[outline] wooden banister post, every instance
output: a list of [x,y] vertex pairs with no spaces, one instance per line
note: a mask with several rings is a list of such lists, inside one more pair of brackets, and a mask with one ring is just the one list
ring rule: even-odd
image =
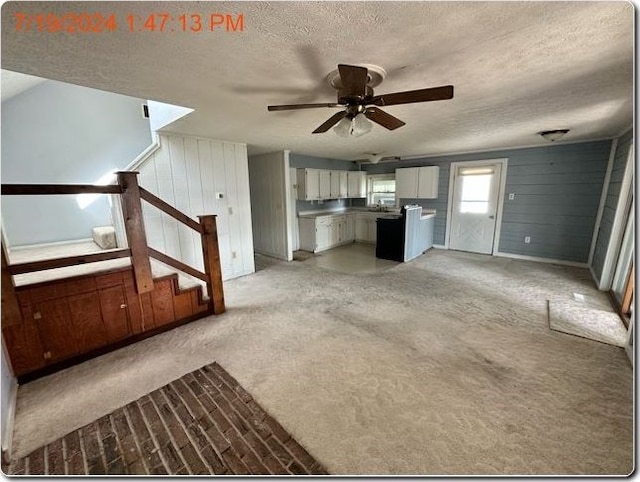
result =
[[8,263],[4,244],[2,244],[1,249],[1,300],[2,326],[6,326],[21,323],[22,317],[12,277],[8,270]]
[[205,215],[198,216],[202,229],[201,237],[204,262],[204,268],[208,278],[207,287],[208,292],[212,305],[213,313],[217,315],[225,312],[225,307],[223,287],[217,232],[216,215]]
[[140,197],[140,192],[137,179],[137,172],[125,172],[117,172],[118,182],[122,191],[121,196],[125,230],[129,247],[131,251],[131,261],[133,268],[137,293],[145,293],[153,290],[153,280],[147,244]]

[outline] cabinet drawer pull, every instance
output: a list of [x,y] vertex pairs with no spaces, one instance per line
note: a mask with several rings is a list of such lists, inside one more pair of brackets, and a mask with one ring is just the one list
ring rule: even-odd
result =
[[40,312],[36,312],[34,313],[33,314],[33,318],[37,320],[42,318],[42,316]]
[[120,309],[124,309],[128,306],[127,305],[123,303],[123,304],[120,305]]

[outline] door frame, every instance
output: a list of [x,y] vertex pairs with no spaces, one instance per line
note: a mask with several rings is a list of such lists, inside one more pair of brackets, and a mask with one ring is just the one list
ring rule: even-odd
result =
[[456,178],[456,172],[459,167],[481,167],[486,165],[501,164],[501,169],[498,189],[498,193],[496,217],[496,222],[493,239],[491,256],[495,256],[499,250],[499,242],[501,229],[504,199],[504,195],[506,186],[506,178],[508,162],[508,158],[497,158],[491,159],[469,161],[451,162],[450,167],[448,198],[444,249],[450,249],[450,244],[451,224],[453,203],[454,189]]

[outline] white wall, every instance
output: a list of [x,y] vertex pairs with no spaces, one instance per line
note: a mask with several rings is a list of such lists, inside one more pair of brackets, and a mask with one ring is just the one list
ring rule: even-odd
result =
[[[107,172],[124,168],[152,143],[149,122],[142,115],[142,100],[121,95],[54,81],[46,81],[3,102],[1,116],[1,169],[3,183],[94,183]],[[2,196],[2,216],[8,240],[11,246],[90,238],[92,226],[110,224],[111,219],[107,196],[102,196],[87,208],[81,210],[76,201],[76,196]]]
[[287,152],[279,152],[249,157],[249,175],[251,199],[252,219],[254,248],[256,252],[286,260],[292,260],[291,241],[287,225],[289,213],[288,187],[289,183],[289,165]]
[[0,348],[1,366],[1,403],[2,449],[5,450],[10,448],[9,446],[12,434],[10,432],[13,428],[13,419],[15,408],[15,398],[17,387],[17,380],[12,374],[7,361],[8,357],[6,356],[4,346]]
[[[254,266],[247,153],[245,144],[219,141],[210,139],[176,135],[158,134],[160,148],[138,167],[140,185],[173,206],[195,219],[198,215],[217,214],[217,223],[222,275],[225,280],[255,272]],[[143,201],[143,213],[149,246],[186,263],[200,270],[204,270],[200,235]],[[223,195],[219,199],[216,194]]]
[[149,118],[151,131],[155,132],[194,111],[194,109],[185,107],[148,100],[147,104],[149,111]]

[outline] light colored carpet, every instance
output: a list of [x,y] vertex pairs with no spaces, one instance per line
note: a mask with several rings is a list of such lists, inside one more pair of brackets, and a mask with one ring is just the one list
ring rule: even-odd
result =
[[633,461],[633,372],[623,349],[548,330],[547,301],[560,293],[582,292],[599,297],[587,270],[433,249],[418,259],[375,274],[348,275],[297,262],[275,262],[253,275],[225,282],[227,314],[206,318],[20,387],[13,447],[18,457],[203,365],[218,360],[331,474],[629,474]]
[[549,300],[549,327],[554,330],[621,347],[625,347],[627,340],[627,330],[619,316],[610,308],[606,309],[591,306],[583,302],[574,300]]

